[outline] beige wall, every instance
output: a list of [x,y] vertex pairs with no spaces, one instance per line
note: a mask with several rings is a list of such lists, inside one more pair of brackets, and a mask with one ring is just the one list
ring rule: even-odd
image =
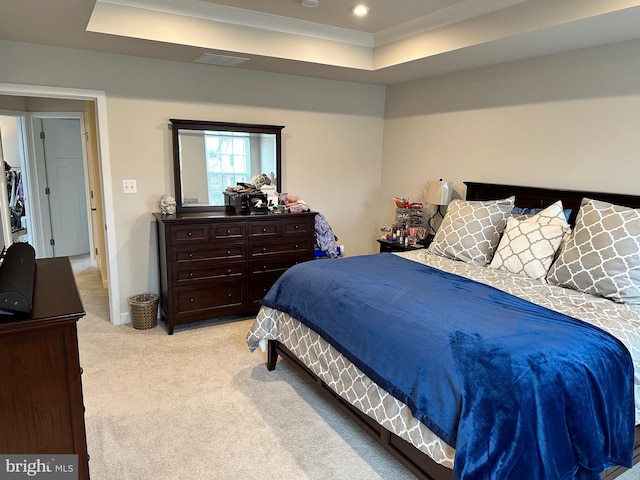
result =
[[[199,65],[195,65],[6,42],[0,42],[0,82],[45,85],[106,91],[110,156],[114,215],[117,244],[110,254],[116,256],[119,278],[121,312],[127,312],[126,296],[148,290],[157,291],[155,235],[150,215],[162,193],[173,192],[168,118],[199,119],[283,125],[283,190],[299,195],[326,216],[349,255],[375,252],[378,228],[393,221],[393,196],[418,199],[426,180],[444,178],[453,181],[458,195],[464,195],[463,181],[471,180],[640,194],[638,153],[640,149],[640,42],[636,41],[435,78],[386,88],[380,87]],[[137,179],[138,195],[123,195],[121,179]]]
[[[306,200],[312,208],[323,213],[350,254],[368,253],[372,247],[371,238],[378,225],[376,209],[379,192],[385,91],[383,87],[256,72],[247,70],[172,62],[0,41],[0,83],[51,86],[105,91],[106,96],[111,174],[111,183],[115,224],[107,227],[115,230],[116,245],[111,245],[110,256],[116,256],[121,314],[128,312],[127,296],[149,290],[158,291],[155,229],[150,212],[158,211],[158,201],[161,195],[173,191],[171,146],[168,125],[170,118],[195,119],[285,125],[283,132],[283,189]],[[122,179],[137,179],[137,193],[133,195],[122,194]]]
[[388,223],[393,219],[392,196],[406,196],[417,200],[426,180],[444,178],[454,182],[457,193],[464,196],[463,180],[640,194],[640,41],[625,43],[445,76],[387,88],[381,195],[387,201],[381,208]]

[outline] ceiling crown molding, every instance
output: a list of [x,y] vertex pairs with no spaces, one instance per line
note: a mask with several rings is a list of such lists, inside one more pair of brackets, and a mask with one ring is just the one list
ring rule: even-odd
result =
[[[131,38],[130,44],[154,50],[154,57],[163,58],[181,49],[174,59],[191,62],[202,53],[251,59],[242,68],[387,84],[462,70],[639,38],[640,0],[516,0],[457,0],[448,7],[372,34],[283,16],[222,5],[203,0],[96,0],[85,32]],[[102,46],[110,44],[104,37],[94,36]]]
[[467,20],[527,1],[528,0],[465,0],[436,11],[428,15],[416,18],[404,23],[381,30],[374,33],[374,47],[385,45],[405,38]]
[[135,8],[170,14],[190,17],[241,26],[344,43],[359,46],[373,48],[373,34],[287,17],[266,13],[195,0],[96,0],[96,7],[100,4],[109,4]]

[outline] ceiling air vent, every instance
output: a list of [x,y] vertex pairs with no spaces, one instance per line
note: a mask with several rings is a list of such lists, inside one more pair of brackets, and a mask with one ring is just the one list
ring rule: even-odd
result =
[[209,53],[205,53],[193,60],[193,63],[197,63],[213,65],[222,66],[236,66],[249,60],[249,58],[238,57],[221,55]]

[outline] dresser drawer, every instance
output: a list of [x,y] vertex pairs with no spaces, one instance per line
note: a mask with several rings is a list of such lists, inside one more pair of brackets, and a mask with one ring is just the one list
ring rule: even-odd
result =
[[249,257],[250,259],[268,256],[273,256],[285,254],[294,254],[298,253],[302,254],[314,251],[312,249],[313,246],[310,239],[303,238],[295,241],[270,242],[266,243],[254,243],[249,246]]
[[268,238],[279,237],[281,232],[281,227],[282,225],[280,219],[271,219],[269,220],[265,220],[253,221],[249,223],[248,230],[249,237],[254,238]]
[[314,217],[305,216],[296,218],[296,214],[292,214],[292,217],[282,218],[282,231],[284,236],[288,236],[298,234],[302,234],[307,235],[315,231],[315,226]]
[[211,311],[211,318],[216,315],[216,311],[224,308],[237,307],[241,307],[244,301],[244,282],[211,282],[207,285],[203,285],[201,288],[180,287],[176,289],[176,305],[178,315],[193,313],[202,313],[206,311]]
[[250,281],[252,282],[268,275],[274,274],[278,276],[295,264],[309,260],[307,256],[303,254],[296,256],[288,256],[285,258],[270,258],[266,257],[262,259],[249,262],[249,271]]
[[262,299],[277,280],[285,271],[296,264],[309,260],[307,255],[302,254],[297,256],[289,256],[283,259],[271,258],[261,259],[264,261],[256,260],[249,262],[249,301],[258,307]]
[[206,247],[194,246],[194,248],[181,248],[174,251],[175,261],[179,264],[188,262],[193,263],[217,261],[231,261],[236,260],[238,261],[246,259],[246,248],[245,244],[228,244],[215,247]]
[[239,280],[246,275],[246,266],[244,262],[242,263],[234,263],[230,264],[213,266],[209,265],[201,265],[189,264],[181,265],[174,273],[174,280],[177,286],[193,282],[207,280],[215,280],[228,279]]
[[249,288],[249,301],[254,304],[256,309],[260,306],[262,300],[282,273],[270,273],[260,277],[252,281]]
[[192,224],[188,225],[175,226],[170,229],[170,241],[171,245],[179,245],[187,243],[205,243],[209,241],[210,235],[210,227],[206,224]]
[[235,222],[231,223],[212,224],[211,228],[211,235],[213,240],[223,240],[227,241],[232,240],[244,240],[246,236],[246,226],[245,222]]

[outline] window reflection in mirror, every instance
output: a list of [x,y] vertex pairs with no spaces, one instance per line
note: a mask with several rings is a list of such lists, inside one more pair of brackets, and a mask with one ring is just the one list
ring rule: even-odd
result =
[[[189,204],[205,203],[215,205],[224,205],[223,191],[228,187],[236,185],[240,182],[249,183],[257,174],[264,173],[275,182],[276,171],[275,139],[273,134],[238,132],[181,130],[179,136],[183,177],[182,182],[183,202]],[[204,156],[205,162],[199,161]]]
[[223,193],[228,186],[234,186],[240,183],[248,183],[259,174],[266,174],[280,192],[280,167],[281,159],[280,144],[282,127],[278,126],[180,120],[171,120],[173,130],[174,170],[178,210],[223,210],[225,203]]

